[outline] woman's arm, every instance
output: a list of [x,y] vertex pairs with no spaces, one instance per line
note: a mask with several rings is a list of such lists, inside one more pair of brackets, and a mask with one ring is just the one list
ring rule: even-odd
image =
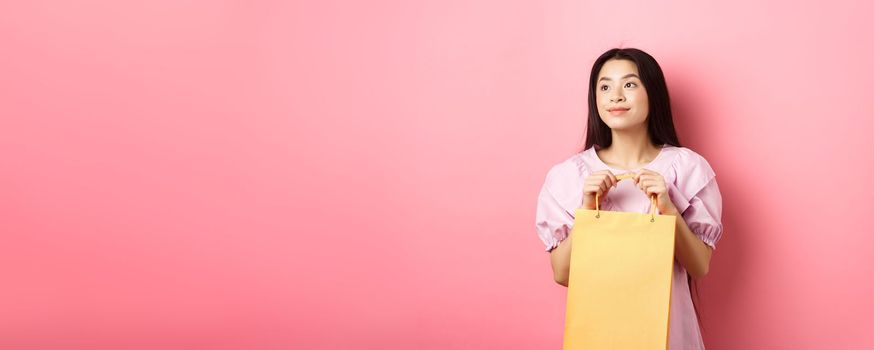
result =
[[675,256],[682,266],[684,266],[690,276],[697,279],[706,276],[708,272],[712,253],[712,248],[706,244],[692,232],[686,223],[682,215],[680,215],[677,209],[674,207],[664,214],[676,216]]
[[559,245],[550,252],[551,263],[554,274],[554,278],[557,283],[563,286],[567,287],[568,285],[571,250],[571,243],[572,235],[568,235],[566,239],[559,243]]

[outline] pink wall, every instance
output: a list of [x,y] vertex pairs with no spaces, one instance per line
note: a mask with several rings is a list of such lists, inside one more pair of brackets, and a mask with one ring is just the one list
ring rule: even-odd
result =
[[547,255],[533,230],[536,195],[549,166],[569,156],[582,142],[587,74],[596,55],[614,46],[639,47],[653,54],[664,67],[672,95],[681,142],[710,159],[723,190],[725,234],[702,287],[707,349],[872,349],[874,231],[871,227],[874,166],[871,162],[874,78],[870,3],[842,0],[818,3],[735,1],[730,5],[709,5],[694,1],[657,6],[654,2],[432,1],[287,2],[283,1],[7,1],[0,4],[0,169],[0,277],[0,348],[179,349],[185,348],[410,349],[559,349],[563,330],[565,289],[553,283]]

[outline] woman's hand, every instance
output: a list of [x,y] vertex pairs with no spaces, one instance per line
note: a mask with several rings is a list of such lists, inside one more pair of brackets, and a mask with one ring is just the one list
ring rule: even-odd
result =
[[598,194],[601,201],[605,198],[609,190],[617,185],[618,181],[619,181],[614,174],[608,170],[602,170],[591,173],[584,181],[583,194],[583,209],[595,209],[595,195]]
[[678,210],[670,199],[664,178],[657,172],[644,168],[632,178],[633,179],[638,188],[645,192],[648,198],[655,194],[657,195],[657,202],[659,214],[668,215],[678,215]]

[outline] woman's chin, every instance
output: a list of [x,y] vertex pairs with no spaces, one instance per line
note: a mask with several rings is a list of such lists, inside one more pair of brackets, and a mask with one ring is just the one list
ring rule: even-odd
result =
[[607,123],[608,127],[613,130],[619,131],[632,130],[640,127],[643,125],[640,123],[631,123],[623,121],[612,121],[611,123]]

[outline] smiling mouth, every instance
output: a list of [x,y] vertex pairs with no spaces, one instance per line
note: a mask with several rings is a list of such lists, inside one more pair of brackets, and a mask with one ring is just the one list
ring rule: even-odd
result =
[[608,110],[611,115],[620,115],[628,111],[630,109],[622,108],[619,108],[615,109],[610,109]]

